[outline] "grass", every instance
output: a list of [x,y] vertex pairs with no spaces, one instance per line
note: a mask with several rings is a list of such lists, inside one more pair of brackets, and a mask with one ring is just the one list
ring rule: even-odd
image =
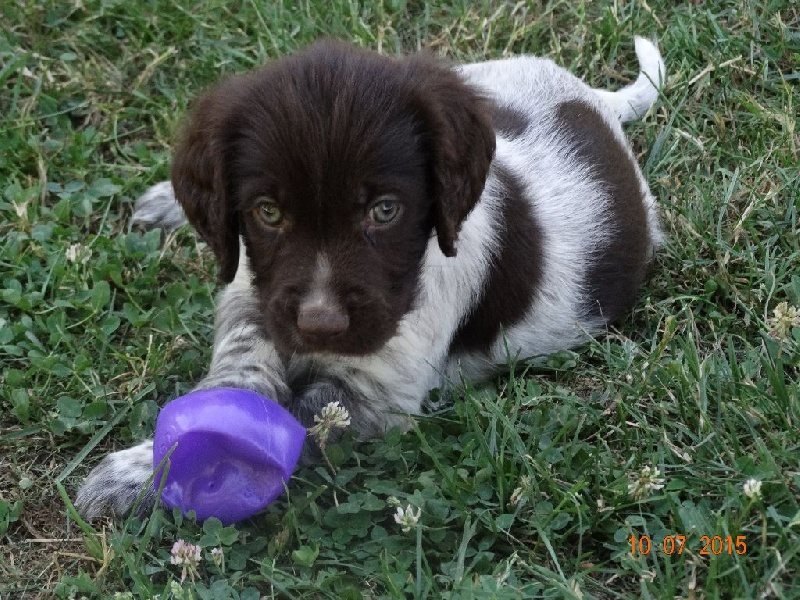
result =
[[[0,598],[242,598],[800,598],[800,326],[779,328],[774,309],[800,305],[798,72],[800,12],[791,0],[668,2],[456,2],[380,1],[224,2],[0,1],[0,302]],[[132,202],[147,186],[167,177],[170,143],[192,96],[224,73],[245,70],[327,34],[393,54],[425,47],[461,61],[528,52],[551,56],[595,86],[619,86],[635,75],[632,35],[657,36],[668,63],[669,82],[654,112],[627,129],[660,203],[670,242],[660,255],[638,306],[609,335],[579,350],[516,365],[504,378],[467,390],[453,409],[418,419],[416,431],[374,443],[344,442],[329,449],[332,465],[298,471],[285,498],[251,521],[232,528],[157,511],[146,521],[85,524],[75,520],[68,500],[87,471],[104,453],[150,435],[160,404],[190,389],[209,361],[214,285],[214,262],[187,229],[167,238],[128,230]],[[170,548],[178,538],[203,547],[201,560],[181,585],[182,566],[170,564]],[[658,469],[664,485],[633,497],[628,487],[648,467]],[[405,533],[392,517],[398,505],[422,510],[419,522]],[[732,537],[719,554],[702,554],[703,536]],[[748,478],[762,482],[760,497],[742,493]],[[681,553],[668,551],[678,535],[687,537]],[[737,555],[733,542],[744,535],[747,553]]]

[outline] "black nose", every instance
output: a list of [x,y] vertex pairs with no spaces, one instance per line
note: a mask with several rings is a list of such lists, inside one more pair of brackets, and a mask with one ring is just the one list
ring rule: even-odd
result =
[[314,305],[310,306],[301,306],[298,311],[297,323],[297,327],[300,332],[304,334],[319,335],[328,335],[342,333],[348,329],[349,323],[349,316],[344,310],[336,306],[325,306]]

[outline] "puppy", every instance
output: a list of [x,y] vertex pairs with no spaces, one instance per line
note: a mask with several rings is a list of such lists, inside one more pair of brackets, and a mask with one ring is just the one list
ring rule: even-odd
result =
[[[282,402],[308,427],[322,407],[336,400],[349,411],[352,426],[362,438],[379,436],[392,426],[408,427],[408,415],[418,414],[429,391],[455,379],[481,380],[495,372],[510,357],[530,357],[572,347],[603,331],[633,304],[661,235],[653,199],[619,123],[640,118],[656,100],[665,68],[656,46],[638,37],[635,45],[642,72],[634,83],[616,92],[593,89],[549,60],[525,56],[451,68],[422,54],[398,60],[336,42],[322,42],[247,75],[228,78],[198,100],[174,155],[171,183],[158,184],[141,198],[134,218],[151,226],[175,227],[186,218],[215,253],[221,279],[228,284],[218,299],[214,348],[209,373],[197,388],[245,387]],[[128,514],[153,469],[151,441],[107,456],[88,476],[75,502],[84,517]],[[152,490],[138,506],[143,513],[153,504]]]

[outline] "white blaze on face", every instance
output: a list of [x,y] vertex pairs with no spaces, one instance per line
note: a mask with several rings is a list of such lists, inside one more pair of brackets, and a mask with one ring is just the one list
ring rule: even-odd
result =
[[318,253],[310,287],[307,293],[301,303],[301,307],[305,309],[330,307],[338,303],[331,287],[331,282],[332,270],[330,260],[323,252]]

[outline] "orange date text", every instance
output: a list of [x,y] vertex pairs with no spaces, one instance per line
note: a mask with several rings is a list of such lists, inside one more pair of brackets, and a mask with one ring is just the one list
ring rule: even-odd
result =
[[[654,550],[667,555],[681,555],[687,546],[687,535],[666,535],[661,541],[660,545],[655,544],[648,535],[637,536],[632,535],[628,540],[632,555],[648,555]],[[707,556],[729,554],[745,555],[747,551],[746,536],[742,535],[734,536],[700,535],[698,553],[702,556]]]

